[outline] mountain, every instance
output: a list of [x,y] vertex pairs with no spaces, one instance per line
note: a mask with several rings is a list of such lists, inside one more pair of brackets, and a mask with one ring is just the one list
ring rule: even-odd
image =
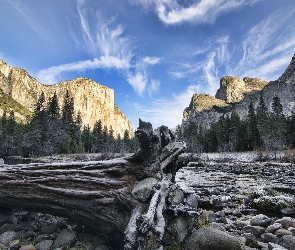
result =
[[272,81],[268,83],[260,79],[246,77],[242,80],[236,77],[228,76],[221,78],[220,83],[220,87],[217,91],[215,97],[209,95],[199,94],[194,94],[188,107],[183,111],[182,128],[186,127],[189,123],[193,123],[198,126],[201,126],[208,129],[213,122],[217,122],[221,116],[230,116],[233,112],[239,115],[242,120],[247,118],[249,104],[252,101],[254,107],[256,108],[258,104],[260,96],[262,96],[269,111],[271,111],[271,104],[275,95],[279,96],[285,115],[289,116],[295,104],[295,55],[294,55],[289,65],[283,74],[276,81]]
[[130,121],[120,110],[114,102],[114,90],[98,83],[90,79],[84,78],[78,78],[74,80],[66,81],[52,85],[44,85],[40,83],[23,69],[10,67],[4,61],[0,59],[0,96],[3,95],[9,102],[4,103],[4,99],[0,98],[0,116],[5,111],[13,110],[16,117],[23,120],[32,114],[35,104],[43,91],[47,101],[56,91],[61,108],[67,90],[74,101],[74,110],[76,114],[80,111],[83,125],[89,124],[92,129],[96,121],[101,120],[103,126],[107,126],[108,129],[113,128],[115,137],[119,134],[123,136],[126,129],[132,137],[134,135],[134,131]]

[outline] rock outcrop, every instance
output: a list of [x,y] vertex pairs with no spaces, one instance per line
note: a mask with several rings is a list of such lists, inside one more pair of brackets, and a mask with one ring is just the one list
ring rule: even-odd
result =
[[110,129],[112,128],[116,137],[119,133],[122,137],[126,129],[129,133],[129,135],[133,136],[134,132],[130,121],[119,109],[114,102],[114,90],[98,83],[90,79],[84,78],[78,78],[74,80],[66,81],[52,85],[44,85],[40,83],[34,78],[29,75],[25,70],[11,67],[1,60],[0,61],[0,89],[6,94],[31,111],[33,111],[35,103],[36,103],[41,93],[44,92],[47,101],[56,92],[61,107],[67,90],[74,100],[74,109],[76,114],[80,111],[83,125],[89,124],[92,129],[94,124],[99,120]]
[[223,100],[227,103],[236,103],[244,99],[244,94],[251,92],[255,90],[261,90],[266,84],[267,86],[267,82],[257,78],[253,78],[245,77],[242,82],[242,80],[236,77],[230,76],[226,76],[221,78],[220,83],[220,87],[217,91],[215,97],[219,99]]
[[220,87],[217,91],[215,98],[208,95],[199,95],[195,94],[192,98],[190,105],[184,110],[183,115],[182,126],[186,127],[191,121],[198,126],[202,126],[208,129],[211,123],[218,121],[221,116],[231,116],[232,112],[238,114],[242,120],[246,119],[250,102],[252,102],[256,109],[261,95],[263,97],[269,111],[271,111],[271,104],[275,95],[279,97],[283,106],[284,113],[289,116],[295,104],[295,55],[294,55],[288,67],[279,79],[268,83],[257,78],[252,78],[246,77],[242,80],[236,77],[228,76],[221,78],[220,83]]

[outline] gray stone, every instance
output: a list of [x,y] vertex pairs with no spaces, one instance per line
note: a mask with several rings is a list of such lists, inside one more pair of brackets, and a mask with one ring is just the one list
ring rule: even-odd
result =
[[264,227],[256,226],[246,226],[241,230],[245,233],[250,233],[254,235],[254,236],[258,238],[259,237],[265,232],[265,228]]
[[295,215],[295,209],[287,208],[285,208],[281,210],[282,215],[286,216],[290,216],[294,217]]
[[281,237],[285,235],[292,235],[294,234],[290,231],[286,229],[278,229],[274,234],[278,236],[279,237]]
[[180,189],[176,189],[173,193],[173,197],[172,199],[175,204],[177,204],[182,203],[184,198],[184,194]]
[[[19,240],[16,240],[12,241],[9,245],[9,249],[12,250],[19,250],[21,247],[20,241]],[[1,246],[0,248],[1,250]]]
[[280,223],[275,223],[271,225],[266,228],[265,232],[268,233],[273,233],[277,230],[283,227],[282,226]]
[[260,214],[252,218],[252,221],[251,219],[250,223],[252,226],[257,226],[266,227],[270,225],[271,223],[271,219],[268,217],[262,214]]
[[186,202],[190,207],[191,207],[195,209],[199,208],[198,207],[198,202],[197,195],[195,194],[191,194],[187,197]]
[[72,230],[68,229],[65,229],[61,231],[55,240],[52,246],[53,249],[58,248],[67,247],[65,246],[70,246],[74,243],[76,238],[75,235]]
[[177,244],[181,243],[193,228],[193,220],[187,215],[181,215],[181,214],[172,220],[171,220],[167,228],[167,230],[165,230],[164,237],[163,241],[168,245]]
[[7,244],[13,240],[16,238],[14,237],[18,234],[14,231],[9,231],[2,233],[0,236],[0,243],[2,243],[6,245]]
[[140,201],[145,202],[150,198],[154,191],[153,192],[153,187],[156,185],[157,181],[155,178],[147,178],[143,180],[136,184],[132,191],[132,195],[135,196],[133,197]]
[[275,223],[279,223],[281,224],[283,228],[288,229],[290,227],[295,227],[295,220],[294,220],[290,217],[282,217],[284,218],[275,221]]
[[261,238],[263,242],[268,243],[266,242],[271,242],[275,243],[277,240],[279,238],[275,235],[271,233],[265,233],[261,235]]
[[235,237],[228,234],[222,231],[215,229],[216,228],[204,227],[206,228],[201,228],[197,230],[193,230],[192,234],[189,237],[187,241],[185,247],[186,245],[187,250],[210,250],[208,249],[217,250],[233,250],[231,249],[239,250],[243,249],[245,241],[245,239],[240,237]]
[[37,244],[36,245],[36,249],[39,250],[50,250],[51,247],[53,243],[53,240],[46,240],[41,242]]
[[19,227],[20,230],[31,231],[37,231],[37,227],[35,225],[29,224],[24,224]]
[[243,216],[244,215],[240,212],[242,211],[236,210],[233,211],[233,216],[238,217],[239,218]]
[[271,250],[289,250],[277,244],[269,242],[268,245],[268,249]]
[[36,234],[32,231],[28,231],[26,232],[25,232],[23,236],[24,236],[25,239],[32,239],[36,237]]
[[36,248],[31,244],[23,246],[18,250],[36,250]]
[[0,229],[0,234],[4,233],[2,232],[12,231],[16,231],[18,227],[16,224],[11,224],[5,223]]
[[287,235],[285,235],[278,239],[279,240],[275,243],[277,244],[284,247],[288,249],[295,249],[295,236]]

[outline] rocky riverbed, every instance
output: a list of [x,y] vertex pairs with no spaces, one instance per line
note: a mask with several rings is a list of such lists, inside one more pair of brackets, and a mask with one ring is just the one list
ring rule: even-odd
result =
[[[179,170],[176,176],[177,185],[181,187],[183,193],[177,193],[181,197],[192,197],[188,194],[193,194],[197,197],[198,209],[201,215],[192,234],[183,249],[261,249],[265,250],[272,249],[295,249],[295,185],[294,165],[290,163],[283,163],[275,161],[257,162],[250,156],[227,155],[220,158],[215,155],[201,155],[203,156],[192,157],[190,162],[186,167]],[[116,244],[116,234],[111,241],[98,232],[88,231],[82,226],[73,224],[65,218],[56,217],[52,215],[30,212],[1,210],[0,215],[0,249],[25,250],[36,250],[63,249],[80,250],[84,249],[97,250],[120,249]],[[183,199],[179,199],[180,205]]]
[[244,249],[295,249],[295,184],[294,165],[290,163],[281,163],[273,161],[267,162],[255,162],[251,160],[235,157],[228,158],[225,163],[224,159],[204,159],[204,157],[191,162],[177,173],[177,182],[185,192],[189,192],[197,194],[198,200],[198,209],[203,212],[199,220],[200,227],[211,227],[241,239],[244,243]]

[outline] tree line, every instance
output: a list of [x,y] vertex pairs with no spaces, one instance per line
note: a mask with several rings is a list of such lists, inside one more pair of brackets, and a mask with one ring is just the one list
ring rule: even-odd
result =
[[177,137],[187,142],[188,152],[223,152],[246,151],[260,150],[277,151],[291,148],[295,148],[295,107],[290,116],[284,116],[283,107],[278,96],[273,97],[271,105],[271,110],[268,110],[263,97],[261,95],[257,106],[256,109],[251,101],[249,105],[247,117],[244,121],[234,112],[230,115],[225,115],[221,116],[218,122],[212,123],[209,129],[206,129],[201,126],[197,126],[192,122],[182,129],[179,125],[176,130]]
[[56,93],[46,101],[43,91],[35,105],[32,118],[25,124],[15,122],[14,112],[13,111],[8,115],[5,111],[0,120],[0,156],[11,155],[20,155],[26,157],[42,156],[49,155],[69,153],[119,153],[124,154],[130,152],[134,152],[139,148],[137,139],[130,137],[128,130],[125,130],[124,135],[114,135],[114,131],[112,127],[103,126],[101,120],[97,121],[92,129],[87,125],[82,126],[82,121],[80,113],[75,114],[74,109],[74,99],[70,96],[67,90],[61,108]]

